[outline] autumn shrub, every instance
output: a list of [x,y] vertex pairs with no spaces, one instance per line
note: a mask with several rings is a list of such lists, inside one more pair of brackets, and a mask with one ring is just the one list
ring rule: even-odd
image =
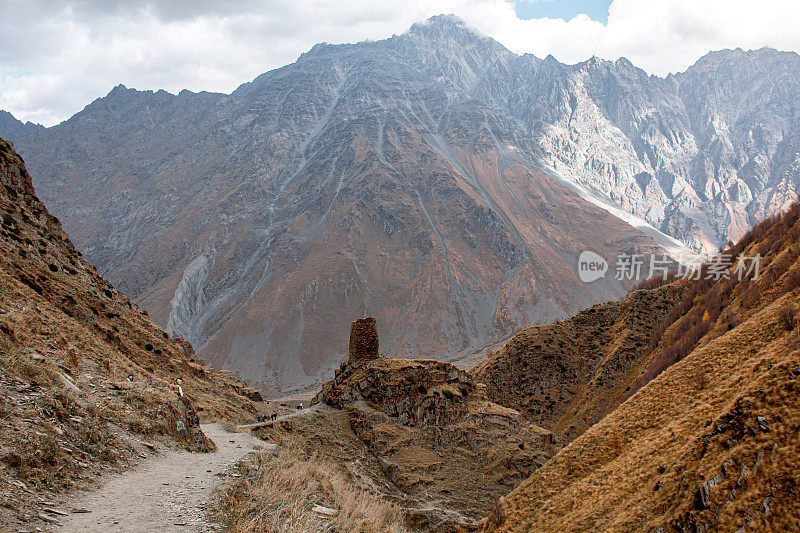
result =
[[641,282],[632,288],[631,292],[638,290],[652,290],[671,283],[677,279],[678,274],[676,270],[671,270],[665,275],[655,275]]
[[794,290],[800,287],[800,268],[795,268],[787,273],[786,277],[784,281],[783,290],[785,292],[789,292]]
[[63,468],[62,464],[65,460],[66,455],[54,436],[45,434],[34,434],[29,438],[20,441],[16,447],[7,449],[0,457],[0,461],[15,471],[17,476],[29,483],[33,483],[38,488],[58,488]]
[[[734,275],[713,280],[708,262],[701,267],[699,279],[691,280],[682,298],[670,311],[655,330],[650,341],[649,348],[655,350],[661,346],[650,365],[633,388],[634,392],[676,362],[686,357],[711,330],[736,295],[745,308],[754,308],[764,304],[764,291],[783,278],[781,288],[783,293],[796,289],[800,284],[800,269],[794,267],[800,255],[800,247],[797,242],[800,232],[800,204],[795,203],[786,213],[770,216],[755,226],[736,244],[728,247],[724,254],[728,263],[735,264],[739,255],[757,242],[756,251],[762,255],[760,279],[739,279]],[[780,319],[782,326],[788,330],[795,329],[796,323],[794,308],[787,307],[781,310]],[[714,329],[716,335],[736,327],[741,320],[735,312],[729,312],[726,327]],[[772,292],[771,298],[778,296]]]
[[797,258],[790,250],[782,253],[775,258],[770,265],[768,273],[774,278],[778,278],[788,271],[791,265],[795,262]]
[[79,367],[80,362],[79,357],[75,349],[68,349],[67,360],[71,368],[76,369]]
[[674,339],[663,351],[663,360],[671,365],[683,359],[692,351],[702,337],[708,332],[710,325],[710,319],[702,320],[694,323],[681,323],[683,330],[679,330],[672,338]]
[[[781,220],[781,214],[775,214],[759,222],[742,237],[731,250],[732,254],[736,256],[741,253],[749,246],[755,242],[759,241],[763,241],[768,232]],[[784,214],[787,222],[791,221],[792,227],[800,214],[800,207],[796,203]],[[772,243],[765,241],[760,245],[764,251],[768,251]]]

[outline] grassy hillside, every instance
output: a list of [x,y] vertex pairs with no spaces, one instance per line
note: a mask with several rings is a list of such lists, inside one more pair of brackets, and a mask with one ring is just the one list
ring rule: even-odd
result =
[[550,430],[564,443],[569,442],[614,409],[633,388],[643,370],[649,366],[655,348],[653,340],[660,324],[668,317],[670,310],[679,302],[686,288],[686,283],[678,283],[649,290],[637,290],[623,300],[593,306],[564,321],[525,329],[470,372],[477,380],[486,384],[489,397],[494,401],[525,413],[532,421]]
[[797,530],[800,526],[796,466],[800,451],[800,338],[795,318],[800,307],[798,283],[800,279],[800,209],[796,205],[786,214],[766,220],[726,253],[732,256],[762,254],[759,278],[706,280],[687,282],[681,299],[652,334],[649,362],[641,368],[628,400],[578,438],[499,503],[494,512],[481,523],[485,531],[700,531]]
[[201,452],[214,447],[198,427],[201,419],[253,420],[255,392],[226,372],[215,370],[196,360],[188,342],[172,339],[150,321],[146,314],[99,275],[91,265],[82,259],[57,221],[37,199],[22,160],[14,152],[11,144],[0,139],[0,481],[5,488],[0,524],[11,524],[19,517],[32,514],[31,506],[36,497],[76,487],[91,487],[101,472],[127,467],[135,457],[161,446],[178,446]]

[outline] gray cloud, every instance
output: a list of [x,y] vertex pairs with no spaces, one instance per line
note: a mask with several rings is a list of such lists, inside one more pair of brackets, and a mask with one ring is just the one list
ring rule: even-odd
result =
[[569,21],[547,19],[521,20],[516,17],[512,3],[504,0],[440,0],[436,5],[420,0],[296,0],[292,2],[259,0],[131,1],[78,0],[62,2],[12,0],[6,3],[0,23],[0,107],[23,119],[51,125],[66,118],[119,83],[141,89],[229,91],[265,71],[291,62],[317,42],[352,42],[367,39],[381,39],[406,30],[414,22],[439,13],[455,13],[472,26],[493,37],[517,53],[551,54],[564,62],[576,62],[594,55],[611,59],[624,56],[651,73],[663,74],[684,69],[708,50],[729,47],[757,48],[767,44],[785,50],[800,50],[800,34],[794,27],[800,16],[800,3],[793,0],[661,0],[657,3],[638,0],[614,0],[606,26],[581,15]]

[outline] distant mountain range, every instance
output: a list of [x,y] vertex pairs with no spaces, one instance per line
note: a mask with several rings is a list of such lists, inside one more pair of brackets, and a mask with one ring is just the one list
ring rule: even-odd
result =
[[36,133],[44,130],[44,126],[39,124],[35,124],[29,121],[24,123],[17,119],[10,113],[0,109],[0,131],[5,138],[10,139],[15,139],[32,133]]
[[474,351],[524,326],[555,320],[627,291],[610,273],[593,284],[581,284],[574,269],[578,253],[589,248],[612,260],[617,254],[689,247],[707,254],[795,198],[800,174],[800,56],[771,50],[714,52],[680,75],[650,77],[625,59],[565,65],[550,57],[518,56],[450,16],[437,16],[387,40],[344,45],[318,44],[290,65],[263,74],[230,94],[138,91],[119,86],[58,126],[42,129],[2,118],[0,136],[11,138],[31,169],[40,195],[90,261],[121,290],[147,308],[156,322],[192,342],[204,358],[234,371],[268,393],[278,394],[323,381],[346,351],[346,326],[355,316],[377,316],[384,351],[398,355],[451,356]]

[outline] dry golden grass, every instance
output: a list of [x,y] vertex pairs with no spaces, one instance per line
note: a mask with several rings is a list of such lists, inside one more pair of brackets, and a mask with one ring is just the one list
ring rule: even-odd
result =
[[732,253],[763,254],[762,274],[757,281],[698,283],[675,320],[664,331],[659,348],[692,329],[691,324],[709,322],[702,337],[691,341],[688,354],[668,363],[632,397],[569,445],[507,497],[481,525],[488,531],[800,531],[797,466],[800,455],[800,336],[794,323],[800,304],[800,293],[794,276],[800,269],[800,254],[795,243],[800,233],[800,207],[795,206],[787,215],[761,225]]
[[[704,525],[722,531],[734,531],[743,526],[761,524],[764,530],[789,531],[800,527],[794,466],[800,453],[797,431],[800,415],[798,389],[790,373],[798,370],[799,337],[782,329],[778,316],[778,302],[730,333],[706,345],[669,369],[568,447],[509,495],[483,525],[489,531],[652,531],[678,523]],[[711,491],[709,509],[697,509],[694,502],[700,484],[717,476],[721,472],[727,472]],[[699,390],[695,380],[698,368],[703,368],[708,384]],[[760,415],[768,421],[769,431],[759,430],[757,419]],[[765,504],[771,508],[768,514],[761,510]]]
[[41,387],[63,388],[63,382],[59,375],[56,366],[50,361],[45,360],[35,361],[16,346],[14,346],[8,351],[0,350],[0,368],[4,369],[11,374],[19,376],[30,381],[34,381]]
[[[298,437],[298,443],[285,442],[276,453],[262,453],[240,466],[241,478],[218,493],[217,505],[222,522],[234,532],[282,532],[313,531],[329,523],[334,531],[371,533],[386,532],[405,532],[403,513],[390,502],[361,488],[352,482],[338,465],[317,455],[305,459],[296,452],[305,447]],[[334,517],[327,519],[312,510],[315,504],[339,510]]]

